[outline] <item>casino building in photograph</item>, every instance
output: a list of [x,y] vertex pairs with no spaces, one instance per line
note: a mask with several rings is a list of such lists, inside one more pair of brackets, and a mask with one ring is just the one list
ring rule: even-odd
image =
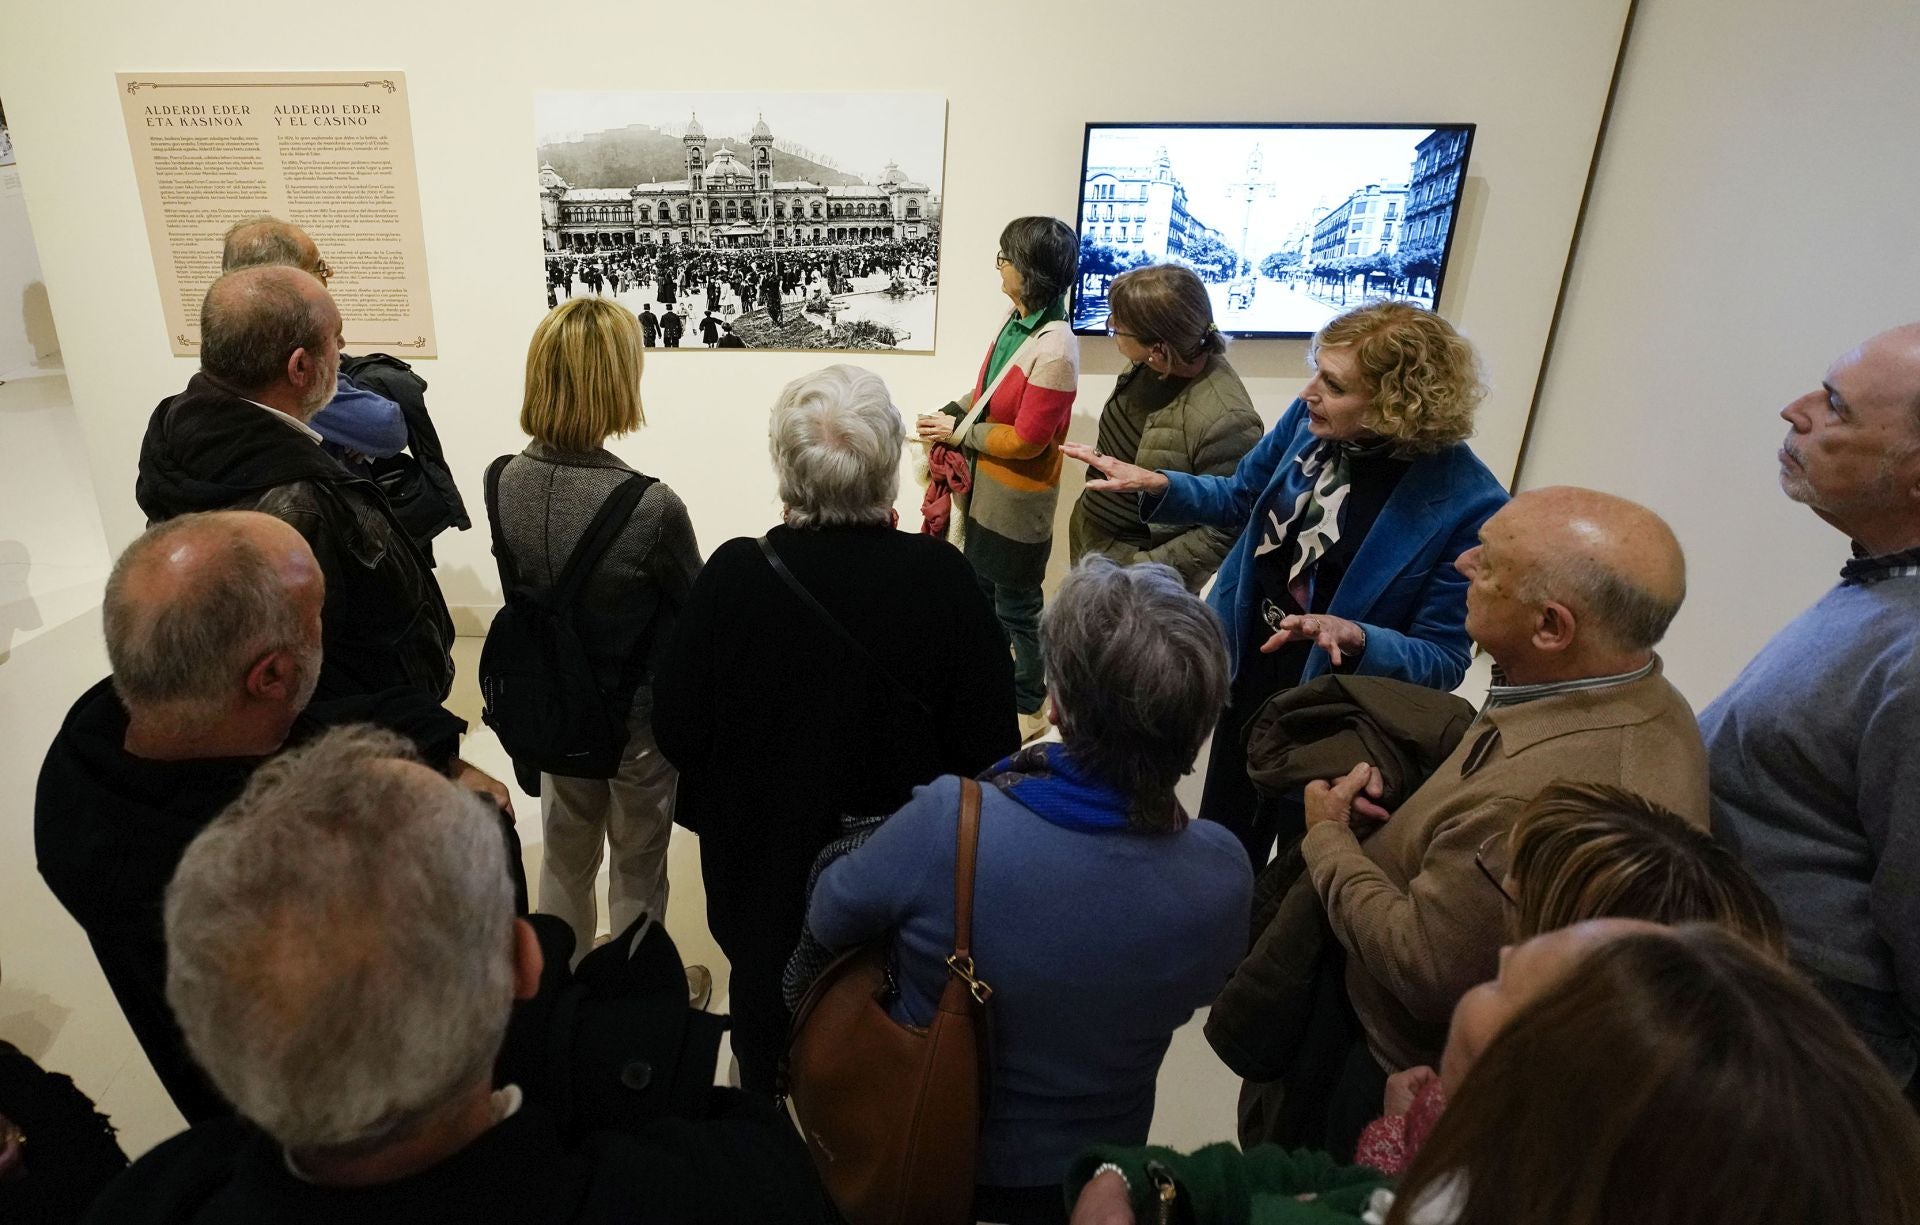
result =
[[546,164],[539,170],[543,231],[546,250],[602,249],[643,243],[719,247],[807,245],[925,237],[934,225],[928,185],[908,180],[892,162],[877,183],[827,186],[808,181],[776,179],[774,137],[763,117],[753,128],[746,161],[725,145],[709,155],[707,135],[694,115],[683,137],[686,173],[681,180],[620,187],[575,187]]

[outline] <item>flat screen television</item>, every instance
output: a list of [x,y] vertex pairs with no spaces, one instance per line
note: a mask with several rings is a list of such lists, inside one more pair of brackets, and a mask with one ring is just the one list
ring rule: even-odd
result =
[[1070,315],[1076,333],[1097,335],[1108,328],[1108,285],[1118,273],[1149,263],[1177,262],[1191,267],[1209,287],[1218,328],[1236,337],[1309,337],[1339,312],[1371,300],[1394,299],[1432,308],[1440,296],[1475,127],[1469,124],[1194,124],[1095,123],[1086,125],[1078,231],[1081,247]]

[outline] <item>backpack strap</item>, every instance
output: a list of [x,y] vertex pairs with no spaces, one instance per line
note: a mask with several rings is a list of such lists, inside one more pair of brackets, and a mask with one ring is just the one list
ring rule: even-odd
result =
[[550,598],[557,607],[568,608],[574,606],[589,576],[614,541],[623,531],[645,493],[656,482],[635,472],[627,476],[601,506],[556,578]]
[[505,543],[499,506],[499,484],[501,472],[514,456],[504,454],[492,462],[485,471],[484,494],[485,508],[489,521],[493,552],[500,572],[504,588],[510,591],[522,589],[517,568]]
[[774,572],[815,616],[835,633],[877,675],[886,680],[922,714],[930,717],[935,713],[927,701],[900,681],[857,639],[842,625],[792,573],[777,553],[768,537],[763,535],[756,542],[761,552]]

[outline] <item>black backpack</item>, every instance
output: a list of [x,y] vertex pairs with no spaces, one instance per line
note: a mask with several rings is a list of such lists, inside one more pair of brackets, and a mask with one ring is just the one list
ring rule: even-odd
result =
[[646,665],[646,641],[638,644],[613,693],[602,693],[573,617],[589,575],[624,528],[653,479],[636,473],[621,483],[597,512],[550,590],[543,592],[524,586],[503,538],[498,499],[499,476],[511,456],[500,457],[487,469],[485,495],[505,603],[493,619],[479,660],[484,722],[493,729],[516,766],[567,777],[603,779],[616,775],[628,737],[625,719]]

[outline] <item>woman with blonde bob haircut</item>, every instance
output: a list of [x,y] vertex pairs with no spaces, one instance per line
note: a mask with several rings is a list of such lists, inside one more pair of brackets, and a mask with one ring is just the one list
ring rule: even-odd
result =
[[643,913],[664,919],[667,900],[666,858],[677,777],[656,746],[652,729],[652,680],[702,562],[686,506],[668,486],[636,471],[606,448],[607,439],[632,432],[644,423],[640,393],[643,353],[637,318],[608,299],[586,295],[560,304],[537,326],[529,347],[520,427],[534,440],[519,454],[489,470],[488,508],[495,525],[503,577],[509,564],[523,586],[550,591],[602,505],[630,480],[646,483],[639,503],[586,581],[572,619],[595,675],[597,692],[578,696],[626,717],[629,739],[612,778],[582,778],[519,770],[524,785],[537,777],[546,834],[537,909],[564,919],[576,934],[576,957],[589,949],[599,928],[594,883],[608,844],[612,847],[608,906],[610,931],[622,932]]
[[[1465,444],[1483,388],[1472,345],[1440,316],[1404,303],[1365,305],[1330,320],[1309,349],[1314,374],[1276,426],[1226,475],[1139,466],[1094,447],[1068,443],[1065,452],[1099,471],[1086,485],[1089,495],[1125,495],[1151,525],[1196,525],[1235,537],[1208,599],[1228,630],[1233,687],[1210,753],[1200,816],[1223,822],[1239,834],[1256,868],[1264,863],[1282,823],[1297,834],[1302,818],[1298,801],[1260,801],[1246,773],[1244,726],[1272,694],[1332,671],[1395,678],[1447,691],[1461,683],[1472,647],[1465,629],[1467,582],[1453,562],[1476,543],[1480,526],[1507,501],[1507,492]],[[1129,315],[1116,307],[1116,330],[1129,326]]]
[[606,298],[584,297],[570,300],[551,311],[535,329],[528,351],[520,428],[532,438],[563,451],[583,453],[596,451],[606,439],[632,433],[645,423],[640,394],[643,351],[637,318]]

